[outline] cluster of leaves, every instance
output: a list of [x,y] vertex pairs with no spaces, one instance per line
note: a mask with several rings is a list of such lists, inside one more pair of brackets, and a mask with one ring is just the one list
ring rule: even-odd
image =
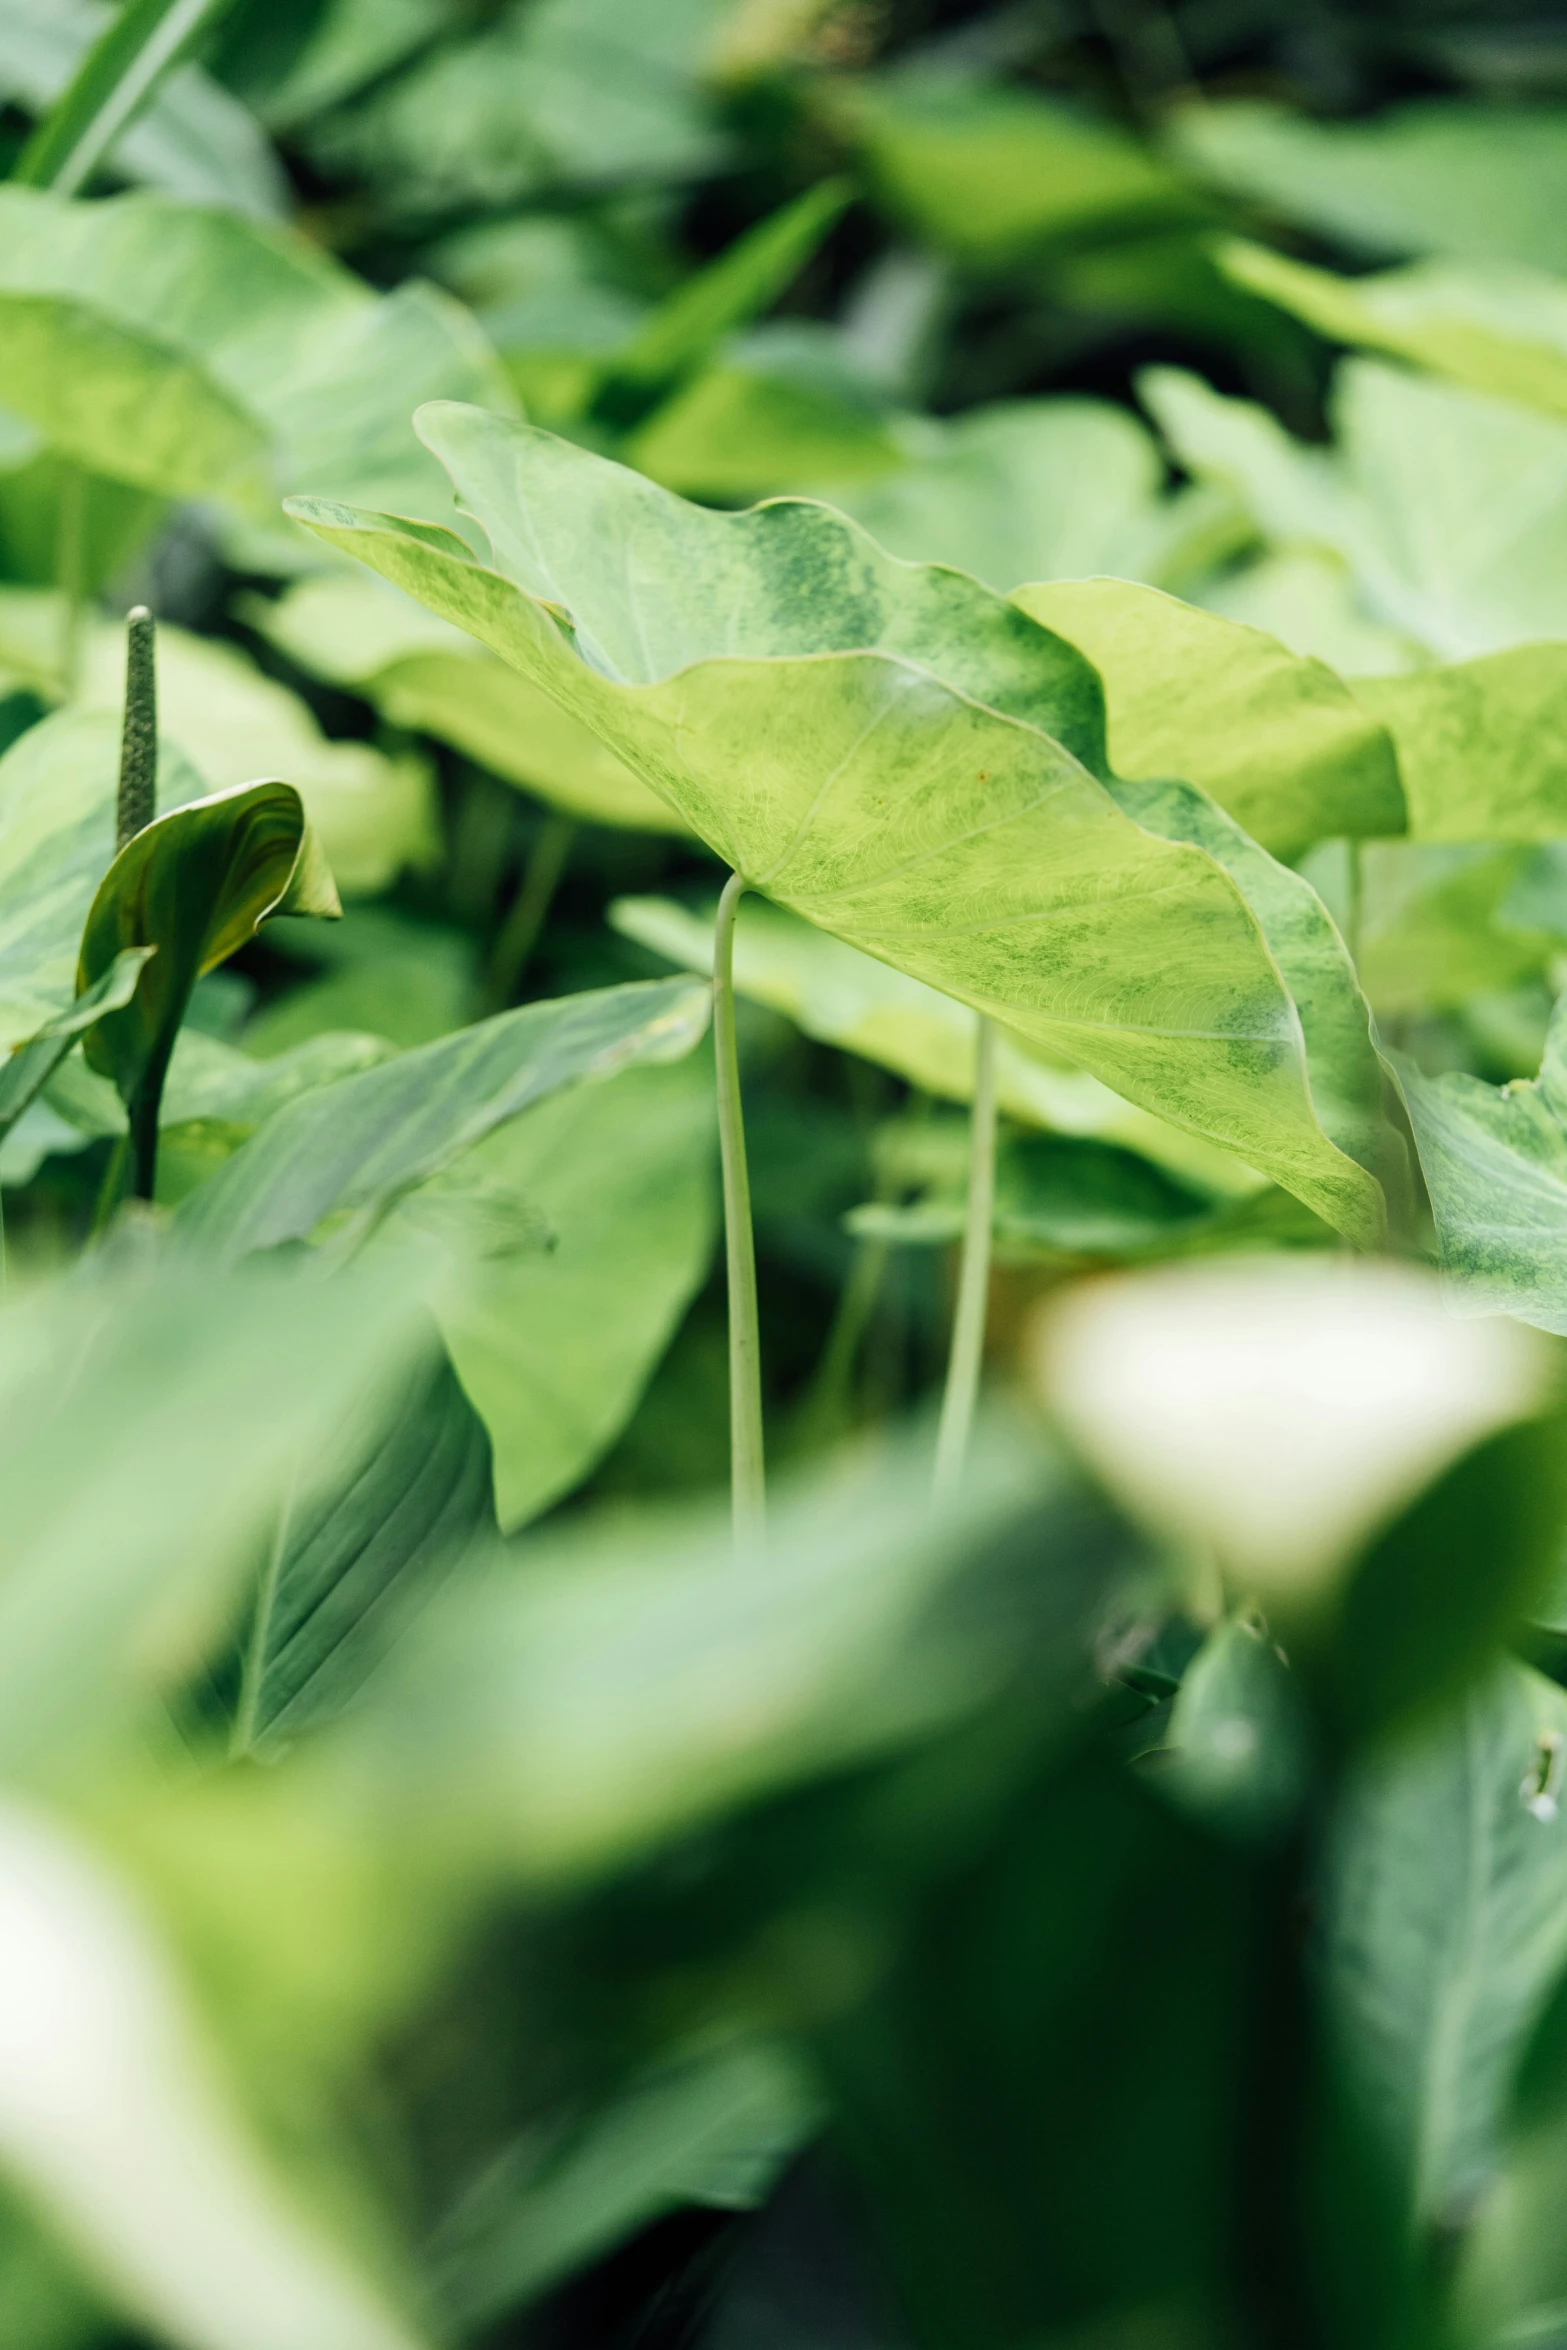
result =
[[1204,9],[907,10],[793,0],[0,1],[0,1166],[6,1294],[0,1313],[0,2323],[19,2350],[428,2350],[431,2344],[917,2344],[920,2350],[1549,2350],[1567,2311],[1567,1641],[1559,1363],[1567,1307],[1567,728],[1567,65],[1552,27],[1406,10]]

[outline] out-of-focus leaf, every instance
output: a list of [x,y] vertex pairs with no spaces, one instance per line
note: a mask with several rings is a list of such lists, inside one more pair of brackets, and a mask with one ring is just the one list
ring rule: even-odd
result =
[[657,9],[629,12],[616,0],[542,0],[531,6],[512,2],[479,31],[450,38],[359,105],[323,119],[311,134],[311,150],[331,169],[368,175],[398,214],[449,217],[456,211],[500,211],[543,189],[564,185],[611,186],[684,179],[709,169],[722,158],[723,145],[708,121],[698,85],[703,50],[719,21],[719,0],[667,0]]
[[48,1021],[0,1065],[0,1138],[6,1137],[69,1052],[77,1036],[105,1013],[123,1009],[135,992],[143,967],[155,948],[141,946],[118,954],[99,979],[66,1009]]
[[1462,1307],[1478,1313],[1504,1312],[1549,1331],[1567,1331],[1567,1019],[1557,1006],[1538,1079],[1497,1088],[1463,1071],[1428,1079],[1404,1061],[1400,1074],[1436,1222],[1444,1271]]
[[277,490],[355,479],[412,511],[445,509],[429,463],[407,429],[410,403],[440,387],[510,407],[509,389],[476,324],[448,295],[415,283],[381,299],[303,240],[229,212],[140,194],[89,204],[9,186],[0,193],[0,400],[39,429],[63,455],[97,473],[175,496],[230,495],[270,520]]
[[0,2163],[76,2248],[126,2321],[202,2350],[275,2350],[284,2342],[329,2341],[343,2350],[418,2350],[420,2336],[286,2184],[233,2111],[173,1960],[119,1882],[45,1816],[10,1804],[0,1820]]
[[333,576],[299,582],[274,604],[253,598],[245,615],[304,669],[360,692],[394,724],[444,740],[491,771],[587,821],[659,831],[684,831],[680,819],[591,732],[527,679],[416,604],[365,579]]
[[697,1055],[673,1067],[628,1071],[608,1086],[577,1087],[535,1107],[477,1148],[465,1165],[507,1197],[525,1200],[543,1215],[554,1239],[549,1253],[477,1265],[463,1293],[440,1306],[441,1325],[456,1369],[490,1433],[500,1520],[508,1529],[533,1516],[578,1484],[623,1427],[709,1264],[715,1231],[714,1092],[709,1056]]
[[1235,1151],[1345,1230],[1379,1233],[1387,1210],[1381,1179],[1400,1181],[1361,1003],[1339,941],[1315,896],[1190,787],[1117,782],[1104,760],[1102,691],[1082,656],[959,573],[893,564],[828,509],[785,502],[736,517],[700,513],[636,477],[538,432],[447,405],[422,411],[421,427],[492,536],[499,570],[480,567],[458,539],[321,503],[297,508],[320,534],[467,626],[598,729],[754,887],[1086,1067],[1141,1104]]
[[1554,920],[1533,927],[1520,892],[1533,858],[1545,853],[1516,847],[1414,842],[1365,843],[1360,850],[1361,902],[1359,969],[1363,985],[1380,1018],[1461,1007],[1477,994],[1543,980],[1560,946]]
[[270,915],[291,913],[333,917],[341,912],[332,878],[306,821],[298,793],[287,783],[259,783],[190,803],[153,820],[121,848],[96,892],[84,926],[78,969],[78,993],[95,986],[126,949],[154,948],[126,1008],[101,1014],[87,1035],[83,1049],[90,1065],[116,1083],[140,1149],[149,1155],[155,1143],[158,1104],[169,1060],[195,981],[247,943]]
[[[71,1002],[81,933],[98,884],[114,852],[119,723],[109,715],[68,711],[54,714],[26,731],[0,759],[0,1044],[20,1043]],[[186,801],[201,787],[188,768],[169,760],[165,749],[158,780],[163,805]]]
[[1558,108],[1431,99],[1390,107],[1370,121],[1316,122],[1266,102],[1234,101],[1187,108],[1176,118],[1172,144],[1179,162],[1219,185],[1368,254],[1432,253],[1492,264],[1521,264],[1559,273],[1567,271],[1567,163],[1563,163],[1567,113]]
[[694,368],[713,352],[724,337],[766,311],[807,262],[847,205],[853,190],[845,180],[823,180],[736,239],[719,257],[695,272],[649,314],[616,361],[616,375],[649,388]]
[[1373,360],[1352,359],[1339,369],[1331,407],[1338,441],[1332,452],[1303,448],[1260,408],[1216,394],[1196,378],[1164,367],[1147,371],[1139,385],[1181,460],[1200,477],[1224,482],[1244,498],[1264,532],[1276,543],[1327,546],[1344,557],[1369,613],[1446,660],[1461,661],[1536,638],[1567,636],[1567,425],[1551,417]]
[[1129,133],[1044,95],[990,85],[965,77],[917,71],[865,80],[835,97],[834,106],[861,153],[874,188],[891,211],[939,247],[980,266],[1014,263],[1055,241],[1162,219],[1199,217],[1204,207],[1170,170]]
[[320,975],[275,996],[245,1024],[244,1050],[268,1058],[292,1052],[310,1039],[345,1029],[374,1032],[399,1047],[424,1045],[467,1024],[476,1009],[477,977],[471,940],[455,930],[410,919],[387,907],[350,906],[341,922],[327,930],[313,924],[285,922],[271,929],[267,944],[294,961],[317,970]]
[[410,1366],[402,1382],[355,1411],[338,1433],[326,1485],[312,1487],[308,1463],[280,1508],[248,1638],[235,1738],[236,1752],[272,1752],[302,1730],[343,1710],[407,1616],[495,1525],[486,1431],[438,1345]]
[[1527,1419],[1542,1407],[1550,1360],[1538,1341],[1503,1321],[1464,1322],[1447,1313],[1436,1279],[1411,1265],[1282,1257],[1160,1269],[1079,1287],[1061,1302],[1037,1335],[1036,1376],[1045,1399],[1111,1491],[1144,1522],[1215,1559],[1240,1600],[1259,1593],[1271,1617],[1310,1623],[1364,1544],[1447,1465],[1496,1430]]
[[1405,634],[1371,618],[1357,598],[1353,577],[1340,557],[1323,547],[1296,545],[1263,554],[1245,566],[1204,583],[1192,593],[1209,610],[1272,635],[1298,655],[1319,660],[1346,678],[1398,673],[1423,664],[1424,650]]
[[606,1077],[641,1060],[677,1059],[694,1044],[707,1020],[707,992],[680,981],[606,989],[528,1006],[456,1033],[292,1103],[275,1117],[177,1212],[174,1229],[188,1248],[226,1262],[309,1235],[326,1215],[356,1208],[372,1221],[399,1195],[426,1181],[535,1101],[585,1077]]
[[221,1624],[237,1571],[250,1563],[305,1447],[324,1475],[334,1456],[322,1433],[382,1379],[395,1379],[420,1339],[407,1286],[391,1269],[356,1269],[336,1283],[276,1278],[224,1281],[208,1266],[190,1274],[167,1266],[151,1281],[132,1270],[34,1292],[0,1316],[0,1453],[6,1492],[6,1572],[0,1587],[1,1762],[14,1773],[39,1767],[61,1742],[77,1749],[188,1666]]
[[1542,842],[1567,836],[1567,644],[1525,644],[1470,661],[1399,676],[1357,679],[1355,697],[1379,719],[1392,737],[1409,810],[1409,832],[1418,841]]
[[[967,1102],[973,1095],[975,1023],[967,1007],[766,901],[747,896],[737,916],[734,971],[738,991],[789,1016],[806,1034],[884,1066],[937,1098]],[[1249,1187],[1253,1179],[1229,1157],[1117,1096],[1085,1071],[1050,1062],[1003,1033],[996,1045],[998,1101],[1007,1114],[1029,1125],[1116,1141],[1220,1191]],[[611,905],[608,919],[625,934],[687,969],[712,972],[712,924],[669,900],[622,898]]]
[[1157,1759],[1155,1784],[1195,1816],[1224,1832],[1249,1839],[1273,1836],[1289,1828],[1306,1794],[1310,1773],[1309,1729],[1305,1704],[1286,1664],[1261,1627],[1243,1617],[1229,1617],[1216,1627],[1186,1670],[1174,1702],[1166,1742]]
[[1178,588],[1219,563],[1246,534],[1246,524],[1229,495],[1206,485],[1165,494],[1160,453],[1135,419],[1106,403],[1062,397],[993,403],[946,422],[922,421],[908,430],[909,463],[865,483],[838,483],[824,467],[792,486],[819,488],[891,552],[906,559],[949,563],[1005,593],[1032,579],[1078,579],[1103,572]]
[[[783,1496],[772,1514],[767,1562],[755,1573],[736,1571],[730,1529],[712,1513],[640,1529],[631,1556],[618,1520],[533,1544],[525,1578],[508,1562],[437,1597],[418,1639],[396,1651],[358,1715],[339,1765],[362,1801],[397,1823],[405,1849],[474,1856],[541,1887],[595,1876],[762,1795],[901,1750],[985,1708],[1019,1671],[1042,1672],[1053,1694],[1081,1688],[1083,1624],[1123,1559],[1122,1540],[1087,1504],[1034,1434],[995,1430],[977,1448],[972,1479],[946,1509],[931,1507],[927,1476],[899,1446]],[[1049,1526],[1055,1573],[1037,1574],[1040,1525]],[[1053,1737],[1042,1691],[1035,1690],[1037,1724]]]
[[24,145],[10,176],[17,184],[52,188],[63,194],[78,194],[107,157],[120,133],[143,111],[175,64],[226,5],[228,0],[128,0],[88,47],[77,68]]
[[905,464],[905,451],[889,417],[858,388],[843,383],[817,366],[802,366],[755,339],[719,361],[672,394],[630,438],[624,452],[641,472],[681,493],[729,503],[831,483],[835,502],[846,507],[866,479],[893,473]]
[[1013,600],[1084,652],[1105,682],[1111,763],[1127,776],[1177,775],[1201,787],[1267,849],[1288,858],[1321,837],[1394,835],[1405,830],[1405,805],[1393,743],[1339,679],[1322,665],[1290,654],[1277,641],[1145,588],[1106,578],[1020,588]]
[[1389,352],[1488,394],[1510,398],[1567,420],[1567,291],[1558,278],[1524,271],[1474,273],[1435,262],[1349,280],[1258,246],[1236,242],[1222,249],[1221,264],[1237,282],[1290,311],[1336,342]]
[[365,88],[452,26],[454,15],[451,0],[332,0],[317,15],[306,43],[286,57],[283,76],[269,88],[261,106],[266,120],[276,131],[290,129]]
[[[124,574],[147,547],[169,512],[166,499],[126,483],[85,474],[40,444],[34,453],[16,467],[0,470],[0,577],[38,589],[53,588],[57,575],[63,505],[67,498],[77,498],[80,506],[80,577],[84,592],[95,596]],[[58,690],[64,622],[45,651],[49,668],[37,674],[50,697]],[[0,659],[9,660],[9,641]]]
[[1384,2153],[1395,2167],[1409,2219],[1428,2228],[1464,2218],[1499,2168],[1502,2111],[1523,2043],[1567,1954],[1567,1827],[1558,1802],[1567,1743],[1567,1696],[1540,1676],[1510,1662],[1490,1671],[1455,1709],[1356,1764],[1333,1833],[1321,1928],[1325,1987],[1335,2040]]
[[787,2047],[757,2038],[736,2037],[712,2047],[678,2052],[630,2081],[617,2098],[560,2141],[524,2146],[500,2163],[443,2227],[432,2260],[441,2300],[461,2322],[474,2325],[534,2298],[557,2280],[663,2213],[702,2196],[707,2184],[747,2168],[765,2182],[823,2118],[819,2098]]
[[[287,209],[288,184],[252,115],[216,80],[197,66],[183,65],[169,76],[111,148],[111,162],[122,175],[182,198],[224,204],[265,217]],[[6,0],[0,11],[0,90],[34,115],[43,115],[61,93],[93,43],[114,20],[114,10],[98,0]]]

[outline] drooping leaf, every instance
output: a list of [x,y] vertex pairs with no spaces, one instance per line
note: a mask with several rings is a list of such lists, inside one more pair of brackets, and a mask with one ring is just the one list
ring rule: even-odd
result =
[[1478,659],[1398,676],[1356,679],[1355,698],[1379,719],[1392,738],[1409,810],[1409,831],[1413,839],[1435,842],[1541,842],[1567,836],[1567,643],[1522,644]]
[[1172,146],[1180,161],[1220,187],[1259,201],[1286,218],[1325,232],[1360,253],[1389,255],[1431,253],[1491,264],[1521,264],[1559,273],[1567,269],[1567,172],[1563,165],[1564,114],[1554,107],[1423,99],[1388,108],[1369,121],[1317,122],[1270,103],[1242,100],[1186,108],[1176,119]]
[[1400,1075],[1436,1223],[1445,1274],[1466,1311],[1507,1313],[1543,1329],[1567,1333],[1567,1022],[1559,1005],[1552,1022],[1538,1079],[1497,1088],[1463,1071],[1428,1079],[1405,1061]]
[[[764,900],[747,896],[737,913],[734,980],[738,991],[785,1014],[808,1035],[882,1065],[938,1099],[966,1102],[973,1096],[975,1026],[972,1014],[959,1002]],[[1253,1179],[1230,1158],[1121,1098],[1083,1070],[1052,1062],[1003,1033],[996,1046],[998,1102],[1008,1115],[1029,1125],[1116,1141],[1217,1190],[1248,1187]],[[608,918],[620,931],[686,969],[712,972],[712,924],[669,900],[624,898],[611,904]]]
[[134,994],[144,965],[155,948],[141,947],[121,952],[97,981],[68,1008],[43,1024],[33,1037],[15,1048],[0,1068],[0,1140],[7,1136],[66,1056],[78,1036],[103,1014],[123,1008]]
[[1560,1815],[1560,1755],[1567,1740],[1567,1696],[1540,1676],[1512,1662],[1495,1669],[1457,1706],[1411,1737],[1367,1757],[1355,1768],[1334,1833],[1323,1920],[1324,1977],[1332,2026],[1385,2155],[1395,2164],[1410,2221],[1430,2228],[1463,2215],[1497,2170],[1503,2107],[1526,2035],[1567,1955],[1567,1820]]
[[1200,787],[1266,848],[1287,858],[1321,837],[1394,835],[1405,830],[1404,797],[1392,741],[1338,678],[1320,664],[1290,654],[1275,640],[1149,589],[1103,578],[1020,588],[1013,600],[1086,654],[1105,682],[1111,761],[1118,773],[1133,777],[1176,775]]
[[660,831],[683,830],[679,818],[590,731],[514,669],[482,652],[473,639],[369,579],[333,576],[301,581],[273,604],[252,598],[245,615],[303,668],[363,694],[394,724],[447,742],[491,771],[587,821]]
[[[988,1012],[1166,1117],[1234,1150],[1346,1230],[1379,1232],[1398,1153],[1386,1149],[1375,1063],[1347,960],[1318,900],[1193,789],[1117,783],[1105,764],[1098,678],[1072,649],[960,574],[894,565],[831,510],[784,502],[740,516],[706,515],[581,450],[456,406],[434,407],[420,424],[492,538],[498,570],[478,565],[456,537],[307,501],[300,518],[490,644],[604,735],[751,884],[848,940]],[[1320,1067],[1300,1031],[1303,1018],[1333,1059]],[[1292,1000],[1277,955],[1303,991]]]
[[715,1233],[714,1096],[710,1057],[697,1055],[673,1067],[628,1071],[608,1086],[578,1087],[539,1103],[477,1148],[463,1164],[507,1198],[525,1200],[545,1218],[553,1241],[548,1252],[479,1263],[459,1296],[442,1303],[439,1318],[453,1361],[494,1447],[496,1499],[501,1522],[510,1530],[578,1485],[623,1427],[710,1262]]
[[84,1050],[90,1066],[113,1079],[125,1103],[139,1154],[139,1177],[150,1184],[158,1107],[169,1059],[196,980],[247,943],[270,915],[289,913],[334,917],[341,911],[332,878],[308,825],[298,793],[288,784],[262,782],[195,801],[153,820],[121,849],[98,888],[84,924],[78,970],[79,993],[95,985],[123,950],[154,947],[128,1006],[102,1015],[87,1034]]
[[385,1647],[429,1591],[495,1528],[489,1441],[444,1352],[437,1344],[411,1365],[401,1383],[356,1411],[338,1437],[327,1482],[312,1489],[308,1465],[282,1503],[249,1630],[235,1736],[235,1752],[272,1753],[308,1726],[337,1714],[352,1699]]
[[1349,280],[1255,245],[1233,241],[1222,249],[1222,265],[1236,281],[1295,314],[1336,342],[1392,353],[1477,390],[1517,401],[1567,420],[1567,294],[1558,278],[1526,271],[1473,271],[1433,262]]
[[191,1249],[224,1262],[309,1236],[325,1216],[342,1209],[362,1210],[367,1219],[453,1162],[495,1129],[553,1091],[583,1078],[604,1077],[641,1060],[679,1057],[694,1044],[706,1022],[708,994],[682,981],[605,989],[529,1006],[465,1029],[291,1104],[274,1118],[177,1212],[174,1229]]
[[1202,478],[1224,482],[1241,494],[1270,540],[1332,548],[1346,561],[1367,611],[1444,660],[1462,661],[1537,638],[1567,636],[1567,424],[1498,399],[1368,359],[1351,359],[1338,370],[1331,407],[1337,444],[1331,452],[1301,447],[1261,408],[1214,393],[1196,378],[1165,367],[1146,371],[1139,386],[1183,463]]

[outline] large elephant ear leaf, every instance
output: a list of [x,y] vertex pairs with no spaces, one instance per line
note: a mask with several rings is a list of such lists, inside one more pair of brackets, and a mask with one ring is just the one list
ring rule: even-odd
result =
[[137,833],[117,854],[95,895],[84,926],[77,975],[78,993],[86,995],[127,949],[154,948],[128,1004],[101,1017],[87,1032],[84,1049],[89,1065],[113,1080],[125,1104],[139,1158],[138,1177],[148,1179],[164,1074],[195,982],[246,943],[269,916],[289,913],[336,917],[341,911],[334,883],[292,785],[259,781],[172,809]]
[[[1238,1154],[1360,1241],[1383,1230],[1381,1083],[1351,968],[1326,923],[1312,983],[1338,1006],[1312,1028],[1346,1042],[1347,1063],[1321,1071],[1284,966],[1298,908],[1275,905],[1277,867],[1195,790],[1182,802],[1118,786],[1106,760],[1103,692],[1095,669],[1063,638],[961,572],[898,562],[831,508],[784,499],[739,515],[707,512],[548,434],[450,403],[433,403],[416,421],[495,553],[488,567],[455,534],[312,500],[290,503],[297,518],[490,646],[584,722],[753,886],[827,931],[987,1014],[1174,1123]],[[1318,1100],[1349,1094],[1361,1111],[1336,1131],[1319,1117]],[[1248,895],[1254,859],[1271,883],[1264,906]],[[1357,1123],[1376,1138],[1372,1152],[1337,1139]]]

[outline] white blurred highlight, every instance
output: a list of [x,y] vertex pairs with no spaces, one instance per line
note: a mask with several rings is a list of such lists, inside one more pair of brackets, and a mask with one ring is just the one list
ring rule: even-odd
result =
[[416,2341],[292,2211],[225,2104],[202,2059],[175,1977],[150,1933],[107,1872],[40,1816],[0,1804],[0,2165],[80,2252],[85,2266],[125,2309],[184,2350],[417,2350]]
[[1051,1413],[1129,1515],[1212,1556],[1230,1582],[1277,1603],[1309,1602],[1337,1566],[1451,1462],[1483,1437],[1539,1408],[1551,1376],[1550,1343],[1513,1321],[1453,1316],[1435,1278],[1403,1263],[1306,1258],[1239,1258],[1084,1283],[1042,1316],[1030,1343],[1031,1368]]

